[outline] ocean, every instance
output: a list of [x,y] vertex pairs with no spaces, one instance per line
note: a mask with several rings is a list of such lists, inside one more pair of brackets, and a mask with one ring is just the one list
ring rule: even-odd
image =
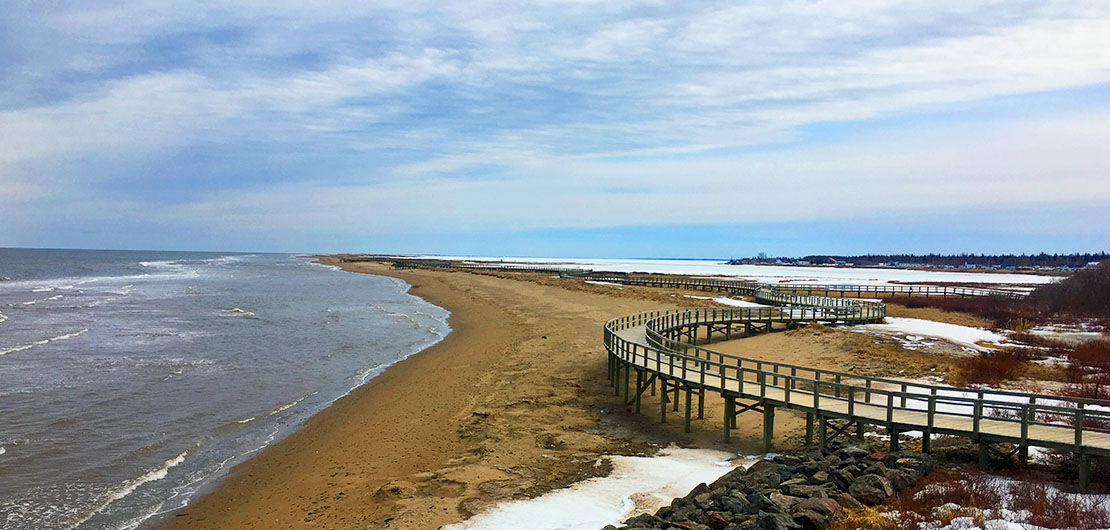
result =
[[449,332],[447,311],[407,294],[408,285],[397,279],[345,272],[294,255],[158,252],[0,249],[0,384],[0,529],[143,529],[212,487],[232,466],[296,429],[303,421],[392,364],[441,340]]

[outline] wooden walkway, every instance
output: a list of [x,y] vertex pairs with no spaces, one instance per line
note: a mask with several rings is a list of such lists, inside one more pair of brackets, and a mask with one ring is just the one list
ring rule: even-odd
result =
[[639,412],[643,393],[659,388],[661,421],[685,403],[683,417],[688,432],[693,418],[703,419],[705,394],[719,394],[725,401],[722,433],[727,441],[740,413],[754,411],[763,413],[763,449],[770,450],[776,410],[783,409],[806,414],[807,443],[824,444],[838,437],[863,434],[865,424],[885,428],[896,451],[899,433],[916,432],[922,436],[923,451],[929,452],[933,435],[951,435],[969,438],[979,445],[979,467],[988,468],[1017,456],[1026,460],[1030,446],[1073,452],[1078,456],[1080,489],[1088,488],[1091,457],[1110,457],[1110,402],[1022,392],[977,389],[915,383],[734,356],[706,348],[706,344],[817,322],[831,325],[882,322],[886,314],[886,304],[859,298],[893,296],[986,297],[1022,298],[1027,293],[997,289],[908,285],[864,285],[765,284],[736,280],[660,276],[604,275],[561,267],[473,264],[421,261],[397,261],[395,268],[425,267],[550,273],[629,285],[688,289],[754,296],[760,302],[774,307],[673,309],[643,312],[612,319],[604,325],[604,345],[608,353],[609,378],[614,390]]
[[[718,280],[668,278],[662,281],[614,276],[598,280],[610,282],[744,293],[780,307],[754,308],[708,308],[653,311],[613,319],[605,324],[604,342],[610,358],[609,372],[613,386],[639,411],[641,394],[659,382],[661,391],[661,419],[665,421],[669,404],[676,413],[685,393],[685,420],[688,431],[693,413],[692,401],[697,400],[697,418],[703,418],[705,392],[721,395],[726,401],[723,430],[726,441],[739,413],[750,410],[764,413],[764,449],[769,451],[776,409],[797,411],[807,416],[807,443],[813,443],[814,430],[821,445],[838,436],[848,436],[851,425],[861,437],[864,425],[880,426],[889,432],[893,451],[897,449],[898,433],[921,432],[923,451],[929,452],[932,435],[964,436],[978,443],[980,467],[992,468],[992,457],[1027,459],[1029,446],[1073,452],[1078,456],[1080,488],[1088,487],[1091,456],[1110,456],[1110,402],[1021,392],[975,389],[913,383],[740,357],[719,352],[703,346],[717,340],[727,340],[767,331],[792,328],[805,323],[852,324],[883,321],[885,304],[844,298],[837,285],[827,290],[839,297],[791,294],[773,286]],[[889,286],[924,296],[998,296],[996,289],[979,294],[927,286],[916,292],[909,286]]]

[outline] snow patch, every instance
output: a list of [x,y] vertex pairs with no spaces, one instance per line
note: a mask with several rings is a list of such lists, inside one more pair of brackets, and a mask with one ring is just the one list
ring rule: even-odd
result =
[[691,295],[683,295],[688,298],[711,300],[719,304],[737,307],[772,307],[767,305],[726,297],[710,297]]
[[1000,345],[1006,342],[1007,337],[1003,335],[986,329],[939,322],[929,320],[897,317],[887,317],[884,324],[868,324],[852,328],[852,332],[873,333],[901,337],[904,343],[911,345],[933,345],[927,342],[925,338],[936,338],[943,339],[972,350],[980,352],[989,351],[993,348],[979,344],[984,343]]
[[448,526],[443,530],[513,530],[524,528],[539,530],[592,530],[620,522],[638,514],[652,512],[671,502],[673,498],[685,495],[700,482],[710,483],[738,465],[746,467],[760,458],[750,457],[729,461],[731,454],[706,449],[681,449],[673,446],[652,457],[610,456],[614,469],[609,476],[590,479],[536,498],[506,502],[462,522]]

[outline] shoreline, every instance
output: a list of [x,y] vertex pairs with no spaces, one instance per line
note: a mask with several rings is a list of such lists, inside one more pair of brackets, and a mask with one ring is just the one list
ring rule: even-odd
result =
[[[672,435],[631,425],[612,425],[605,412],[616,407],[605,377],[605,358],[593,332],[611,315],[659,306],[652,296],[611,296],[602,289],[581,291],[488,275],[434,271],[392,271],[380,264],[344,263],[326,256],[320,263],[338,266],[347,271],[399,278],[412,286],[408,292],[449,311],[450,332],[445,339],[396,363],[308,419],[298,430],[233,468],[219,483],[189,504],[153,523],[155,528],[435,528],[457,522],[502,501],[539,495],[609,471],[608,465],[597,465],[606,455],[644,455],[658,449],[645,440],[689,440],[690,435]],[[533,315],[532,307],[554,302]],[[626,428],[619,436],[601,431]],[[696,447],[718,446],[705,440]]]

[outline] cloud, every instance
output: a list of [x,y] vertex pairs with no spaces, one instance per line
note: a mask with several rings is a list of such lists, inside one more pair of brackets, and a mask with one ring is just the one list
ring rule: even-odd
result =
[[[1110,5],[1056,1],[890,1],[705,3],[548,1],[523,6],[497,1],[454,3],[414,1],[352,4],[324,0],[190,4],[168,1],[82,3],[76,6],[20,4],[0,18],[0,188],[33,219],[48,201],[97,218],[112,217],[113,201],[128,203],[126,222],[184,222],[189,218],[250,227],[357,226],[374,234],[436,225],[487,231],[509,224],[531,228],[664,223],[743,222],[763,216],[836,216],[840,203],[861,209],[1023,204],[1032,200],[1105,199],[1106,102],[1100,91],[1087,115],[1058,112],[1036,94],[1110,84]],[[920,131],[904,126],[830,143],[811,131],[822,124],[898,120],[924,112],[948,116]],[[962,118],[957,109],[973,109],[1001,97],[1028,97],[1039,104],[1021,120]],[[795,191],[796,212],[748,202],[752,195],[779,196],[785,184]],[[169,185],[182,191],[172,203],[142,207]],[[199,172],[212,172],[228,182],[198,187]]]

